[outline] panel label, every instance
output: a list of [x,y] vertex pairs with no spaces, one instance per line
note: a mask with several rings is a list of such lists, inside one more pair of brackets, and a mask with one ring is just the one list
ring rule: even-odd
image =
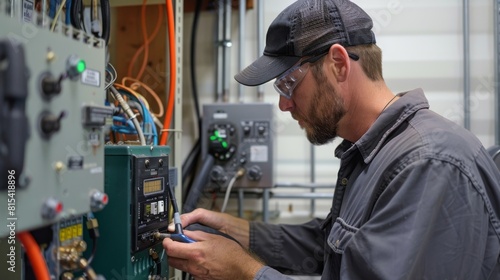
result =
[[83,156],[70,156],[68,159],[68,163],[67,165],[69,170],[76,170],[83,169],[83,166],[84,160]]
[[100,72],[95,70],[90,69],[86,69],[82,74],[81,78],[81,82],[84,84],[97,87],[100,87]]
[[34,7],[33,0],[24,0],[23,3],[23,20],[26,22],[32,22],[33,16]]
[[250,147],[250,161],[253,162],[267,162],[268,160],[268,147],[263,145],[255,145]]

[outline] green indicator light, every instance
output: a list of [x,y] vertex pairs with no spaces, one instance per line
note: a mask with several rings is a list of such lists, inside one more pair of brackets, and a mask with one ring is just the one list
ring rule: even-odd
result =
[[76,66],[76,69],[78,73],[82,73],[84,72],[86,68],[86,64],[85,61],[81,60],[79,60]]
[[217,129],[215,132],[214,130],[214,135],[218,137],[219,136],[219,132]]
[[229,147],[228,146],[227,142],[223,141],[222,144],[223,147],[225,148]]
[[211,141],[215,141],[217,139],[216,136],[211,136],[210,139]]

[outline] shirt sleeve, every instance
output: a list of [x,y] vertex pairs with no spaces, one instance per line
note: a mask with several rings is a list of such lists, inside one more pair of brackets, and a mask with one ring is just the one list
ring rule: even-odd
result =
[[260,269],[254,279],[255,280],[291,280],[293,279],[289,277],[285,275],[284,275],[276,270],[271,268],[268,266],[264,266],[264,267]]
[[[343,253],[341,268],[341,279],[480,279],[489,278],[481,270],[487,251],[489,224],[489,218],[481,192],[484,186],[461,163],[449,162],[444,159],[427,159],[417,161],[395,173],[394,177],[376,202],[367,222],[352,236]],[[494,265],[496,260],[488,260]]]
[[323,220],[319,219],[315,219],[307,223],[298,225],[283,225],[267,224],[259,222],[250,222],[250,250],[263,260],[265,264],[283,273],[288,274],[317,275],[321,274],[324,264],[323,258],[324,254],[324,231],[320,228]]

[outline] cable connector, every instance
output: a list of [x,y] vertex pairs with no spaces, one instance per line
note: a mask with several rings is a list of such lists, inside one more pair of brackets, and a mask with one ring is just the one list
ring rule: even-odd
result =
[[96,218],[88,218],[87,223],[86,223],[89,234],[92,239],[95,239],[99,237],[99,227],[98,222]]
[[246,169],[245,171],[245,168],[241,168],[237,171],[236,176],[236,178],[238,178],[242,177],[245,173]]

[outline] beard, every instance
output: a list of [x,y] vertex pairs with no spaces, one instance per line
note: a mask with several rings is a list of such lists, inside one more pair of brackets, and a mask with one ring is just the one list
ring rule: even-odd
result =
[[333,141],[337,137],[338,123],[346,113],[344,101],[330,83],[329,84],[326,77],[322,71],[317,71],[314,76],[318,86],[318,90],[314,94],[312,101],[308,109],[309,115],[307,116],[303,116],[304,126],[308,140],[315,145],[322,145]]

